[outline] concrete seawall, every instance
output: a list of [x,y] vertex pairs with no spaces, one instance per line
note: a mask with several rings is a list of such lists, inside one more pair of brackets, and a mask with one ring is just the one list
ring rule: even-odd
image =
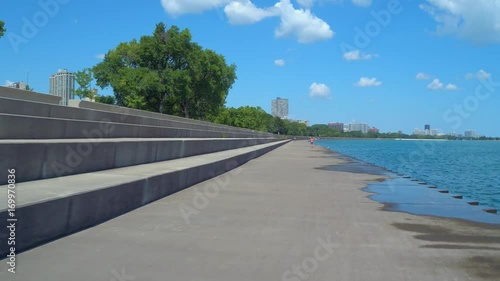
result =
[[[16,239],[17,251],[20,252],[50,241],[98,224],[203,181],[229,171],[282,145],[287,141],[281,141],[265,144],[252,146],[174,160],[84,174],[18,184],[16,192],[20,198],[17,202],[16,215],[19,219]],[[5,221],[9,218],[7,208],[7,194],[1,194],[0,199],[0,221]],[[4,257],[8,252],[6,243],[2,243],[0,247],[0,256]],[[8,229],[2,228],[0,232],[0,236],[8,236]]]
[[[416,216],[403,213],[382,211],[383,205],[369,199],[362,189],[368,181],[378,180],[381,176],[328,169],[346,162],[319,147],[311,148],[306,141],[295,141],[281,147],[240,167],[235,174],[227,173],[200,183],[104,223],[25,252],[18,255],[19,267],[15,275],[6,275],[9,281],[44,280],[62,281],[71,280],[140,280],[237,280],[242,281],[265,280],[386,280],[390,281],[411,280],[442,281],[497,280],[499,275],[499,262],[500,236],[498,227],[455,220]],[[212,186],[221,186],[220,193],[206,193]],[[197,201],[201,194],[207,195],[203,204]],[[6,270],[7,263],[1,262],[0,271]]]
[[54,104],[58,105],[62,99],[61,97],[29,91],[8,87],[0,86],[0,97],[16,99],[27,101],[31,101],[43,103]]
[[[21,252],[99,224],[198,183],[227,172],[286,143],[272,134],[184,118],[108,105],[79,101],[70,103],[75,107],[55,105],[57,97],[13,89],[0,90],[0,159],[4,159],[0,164],[0,196],[0,222],[15,218],[15,253]],[[0,255],[2,259],[11,251],[9,245],[2,238],[12,236],[12,229],[0,228]],[[15,170],[15,184],[8,185],[7,170]],[[15,192],[15,208],[11,208],[12,192]]]
[[[18,183],[31,181],[92,172],[151,163],[199,155],[267,143],[275,142],[277,140],[272,138],[266,139],[242,138],[235,139],[187,138],[172,138],[136,139],[107,139],[103,138],[95,142],[85,139],[53,140],[0,140],[0,156],[3,160],[0,164],[0,171],[7,171],[7,169],[16,169],[18,175],[16,179]],[[7,177],[0,178],[0,185],[7,184]]]

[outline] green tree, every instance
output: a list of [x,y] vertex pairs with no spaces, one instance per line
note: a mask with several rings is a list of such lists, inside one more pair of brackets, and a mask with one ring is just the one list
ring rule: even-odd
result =
[[217,54],[213,51],[204,49],[196,43],[192,42],[189,30],[185,29],[180,31],[178,27],[174,26],[167,30],[165,24],[159,23],[151,36],[142,36],[139,41],[135,40],[120,44],[114,49],[109,51],[102,62],[93,68],[98,85],[103,88],[109,86],[113,88],[117,104],[127,106],[136,106],[141,105],[143,109],[198,119],[215,118],[223,107],[228,92],[236,78],[234,65],[227,65],[223,56]]
[[33,91],[35,90],[28,85],[26,85],[26,90],[29,91]]
[[296,122],[290,122],[288,127],[288,131],[287,133],[288,135],[299,136],[303,136],[307,134],[307,127],[305,124]]
[[93,79],[93,74],[91,69],[87,68],[84,69],[75,73],[75,77],[76,83],[80,86],[73,92],[81,99],[86,98],[86,97],[91,99],[92,101],[93,99],[93,93],[91,89],[91,83]]
[[4,26],[4,22],[0,20],[0,38],[5,34],[6,30]]
[[107,104],[114,105],[115,103],[115,98],[112,96],[96,96],[95,98],[95,102]]
[[127,107],[133,108],[136,109],[145,109],[146,105],[146,100],[145,102],[144,96],[142,96],[136,93],[134,93],[125,97]]
[[260,131],[267,131],[270,120],[272,117],[261,108],[257,107],[244,106],[236,109],[234,108],[225,108],[221,110],[219,114],[215,119],[215,123],[244,128]]
[[287,125],[284,120],[276,116],[271,116],[271,119],[270,117],[269,122],[267,131],[274,134],[280,134],[282,135],[287,134]]

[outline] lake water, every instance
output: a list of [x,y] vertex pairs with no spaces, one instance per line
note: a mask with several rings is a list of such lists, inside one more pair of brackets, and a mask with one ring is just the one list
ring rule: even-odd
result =
[[500,141],[446,141],[394,140],[319,140],[316,144],[372,164],[410,176],[431,185],[435,185],[440,189],[450,190],[450,193],[463,195],[464,199],[477,201],[482,205],[500,210]]

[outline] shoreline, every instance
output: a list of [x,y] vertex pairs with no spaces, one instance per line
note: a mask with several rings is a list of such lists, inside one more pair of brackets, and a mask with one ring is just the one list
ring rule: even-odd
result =
[[[380,181],[383,177],[369,174],[371,166],[358,164],[356,173],[340,170],[349,159],[343,155],[332,156],[332,152],[320,146],[311,147],[306,140],[288,143],[230,172],[200,183],[96,226],[19,254],[18,259],[22,266],[9,281],[42,280],[107,280],[116,279],[115,273],[122,273],[136,280],[165,280],[165,276],[177,280],[372,280],[398,281],[402,280],[453,281],[477,280],[492,281],[500,277],[500,232],[497,228],[485,227],[449,219],[419,216],[398,212],[382,212],[383,205],[368,198],[368,193],[362,190],[368,182]],[[0,263],[0,275],[5,265]],[[216,185],[221,187],[214,193]],[[206,201],[201,200],[203,193]]]
[[[473,141],[490,142],[488,141],[495,142],[500,142],[500,140],[488,139],[483,140],[479,139],[417,139],[413,138],[409,139],[401,138],[369,138],[343,137],[316,137],[317,140],[393,140],[414,141]],[[303,138],[307,138],[308,140],[308,137],[300,137]],[[288,136],[290,137],[288,138],[294,138],[292,137]]]
[[[482,205],[479,211],[477,206],[461,204],[461,207],[469,209],[474,215],[460,215],[458,212],[450,210],[446,213],[435,211],[433,212],[429,210],[429,206],[426,206],[427,213],[418,212],[402,206],[406,204],[404,198],[399,198],[396,194],[396,198],[390,197],[391,200],[383,200],[388,198],[388,196],[380,196],[381,189],[386,188],[391,188],[393,193],[398,185],[407,185],[412,184],[416,187],[423,186],[429,186],[413,179],[413,182],[409,177],[404,179],[402,183],[392,183],[390,182],[401,177],[395,172],[384,168],[349,155],[338,152],[321,145],[316,145],[332,155],[339,155],[342,157],[334,157],[350,161],[355,161],[374,168],[374,170],[380,170],[375,173],[368,173],[371,175],[378,175],[382,177],[379,180],[366,182],[366,186],[361,191],[368,193],[367,198],[383,205],[382,211],[405,213],[418,216],[455,220],[475,224],[487,226],[491,226],[496,229],[500,229],[500,215],[487,212],[487,210],[498,210]],[[425,193],[430,191],[434,191],[437,200],[446,201],[442,204],[451,203],[462,203],[466,201],[459,201],[450,196],[448,192],[442,193],[436,188],[435,190],[425,189],[419,190],[415,190],[415,193]],[[438,205],[433,204],[434,207],[442,207]],[[350,171],[356,173],[355,169]],[[347,168],[343,170],[349,172]],[[453,196],[460,196],[455,194]],[[379,171],[385,171],[382,173]],[[375,198],[380,197],[380,199]]]

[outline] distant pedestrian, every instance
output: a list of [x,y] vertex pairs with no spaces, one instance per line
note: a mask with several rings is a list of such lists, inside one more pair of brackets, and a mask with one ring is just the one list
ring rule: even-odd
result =
[[312,136],[309,141],[311,145],[312,148],[314,148],[314,139]]

